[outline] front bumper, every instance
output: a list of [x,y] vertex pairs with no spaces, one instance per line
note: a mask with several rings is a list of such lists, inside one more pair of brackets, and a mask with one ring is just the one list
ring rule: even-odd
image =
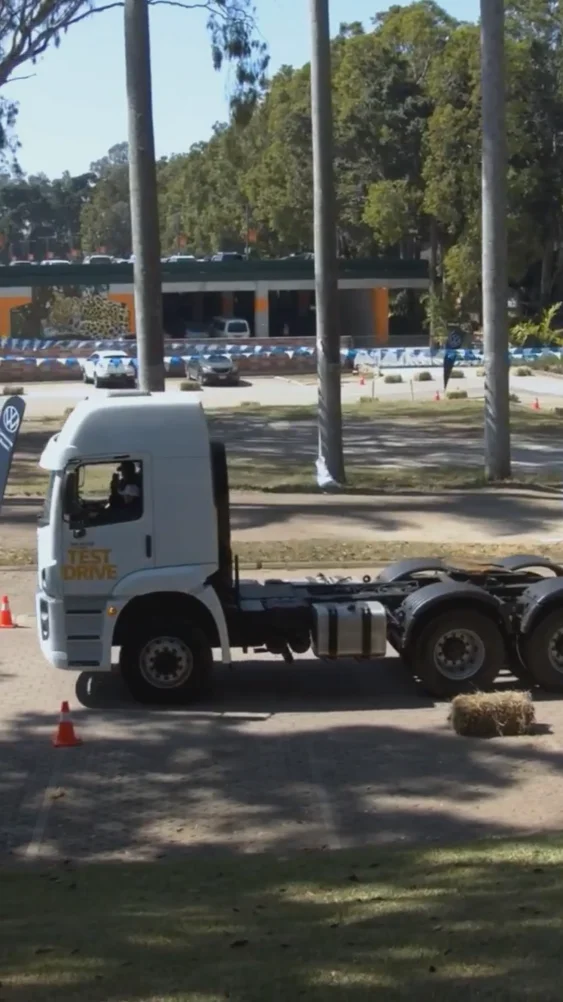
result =
[[105,373],[98,373],[97,376],[98,380],[102,382],[113,383],[118,383],[122,384],[127,383],[136,383],[136,377],[134,374],[121,372],[122,373],[110,372]]
[[68,668],[68,657],[65,649],[66,643],[65,632],[64,607],[62,599],[55,599],[40,590],[36,595],[36,617],[39,643],[43,656],[52,667],[64,670]]
[[204,373],[201,378],[202,383],[209,385],[237,385],[239,382],[239,375],[235,373],[220,374],[214,373]]

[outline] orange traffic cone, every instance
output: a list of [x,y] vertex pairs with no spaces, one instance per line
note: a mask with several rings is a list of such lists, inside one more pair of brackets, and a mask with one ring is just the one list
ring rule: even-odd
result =
[[540,405],[538,397],[536,397],[532,405],[532,409],[536,410],[536,411],[540,410]]
[[8,597],[3,595],[0,605],[0,629],[10,629],[15,627],[12,617]]
[[438,390],[436,390],[434,396],[434,401],[439,402],[441,399],[440,394]]
[[70,718],[69,702],[65,701],[61,705],[60,720],[52,741],[53,747],[76,747],[82,745],[82,741],[76,735],[73,724]]

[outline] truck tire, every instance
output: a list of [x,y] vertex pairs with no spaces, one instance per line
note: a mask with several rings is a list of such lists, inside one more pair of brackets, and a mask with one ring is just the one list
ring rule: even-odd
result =
[[532,555],[514,555],[508,557],[502,558],[495,561],[495,565],[504,569],[517,572],[521,571],[533,570],[537,571],[540,567],[551,571],[557,577],[563,576],[563,567],[544,557]]
[[431,571],[438,572],[447,570],[445,563],[440,559],[429,557],[427,558],[411,558],[396,562],[384,568],[377,577],[377,581],[383,583],[391,583],[410,580],[422,573]]
[[500,630],[492,618],[479,610],[458,608],[453,608],[428,620],[408,647],[405,659],[428,693],[438,698],[451,697],[463,692],[489,689],[506,661],[505,644]]
[[101,388],[103,384],[101,380],[99,380],[98,376],[95,374],[93,378],[93,384],[96,389]]
[[520,641],[523,661],[536,684],[547,691],[554,692],[563,691],[563,610],[555,609],[540,620],[527,636]]
[[133,697],[140,702],[163,704],[187,704],[209,694],[213,663],[211,647],[203,631],[180,620],[162,618],[148,623],[122,645],[120,663],[122,675]]

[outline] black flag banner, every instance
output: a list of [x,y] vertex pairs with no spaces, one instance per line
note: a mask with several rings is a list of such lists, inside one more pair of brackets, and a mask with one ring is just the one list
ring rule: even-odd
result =
[[444,385],[444,393],[446,390],[449,379],[457,358],[457,351],[463,348],[467,336],[466,332],[458,328],[456,328],[449,333],[445,348],[443,373]]
[[25,400],[19,396],[12,396],[6,399],[0,411],[0,509],[1,509],[16,443],[26,407]]

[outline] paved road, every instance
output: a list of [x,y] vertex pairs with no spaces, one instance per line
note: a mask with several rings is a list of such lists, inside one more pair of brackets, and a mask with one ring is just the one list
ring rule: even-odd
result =
[[[563,539],[563,499],[558,495],[545,495],[524,491],[481,491],[453,493],[449,495],[350,497],[308,495],[266,495],[233,493],[231,511],[233,541],[236,547],[237,542],[331,539],[342,543],[346,541],[427,542],[430,551],[432,541],[444,543],[503,543],[517,551],[530,551],[534,545]],[[36,502],[24,500],[5,504],[0,517],[0,550],[35,549],[36,525],[40,507]]]
[[[232,407],[242,403],[255,402],[264,405],[306,405],[316,403],[318,389],[314,383],[288,377],[262,377],[247,380],[239,387],[205,387],[202,393],[203,405],[210,408]],[[431,400],[436,390],[442,391],[441,372],[437,369],[434,373],[434,381],[430,383],[410,382],[417,370],[401,370],[404,382],[398,385],[385,384],[381,378],[369,379],[362,385],[359,377],[345,378],[342,385],[342,400],[351,404],[364,396],[373,395],[382,400]],[[105,392],[80,383],[53,383],[37,384],[31,383],[26,385],[28,416],[38,417],[59,415],[85,396]],[[552,377],[536,376],[527,378],[511,376],[511,387],[526,403],[538,394],[549,408],[563,402],[563,381]],[[452,389],[464,388],[472,398],[483,396],[483,378],[476,375],[476,369],[464,369],[465,379],[450,383]],[[168,379],[167,392],[178,392],[181,380]]]
[[[133,705],[117,679],[106,678],[94,686],[86,676],[75,676],[50,670],[38,654],[33,628],[3,633],[0,651],[0,856],[10,852],[12,859],[138,859],[197,850],[234,853],[270,849],[280,853],[294,849],[438,841],[478,836],[560,830],[563,814],[560,776],[563,765],[563,704],[557,700],[538,703],[538,717],[544,732],[536,737],[480,742],[458,739],[446,727],[447,707],[424,698],[393,656],[378,664],[330,666],[304,656],[291,667],[263,654],[252,655],[230,672],[218,672],[215,701],[187,712],[153,711]],[[56,751],[50,744],[61,699],[69,698],[83,748]],[[0,572],[3,589],[11,595],[14,611],[32,611],[33,574]]]

